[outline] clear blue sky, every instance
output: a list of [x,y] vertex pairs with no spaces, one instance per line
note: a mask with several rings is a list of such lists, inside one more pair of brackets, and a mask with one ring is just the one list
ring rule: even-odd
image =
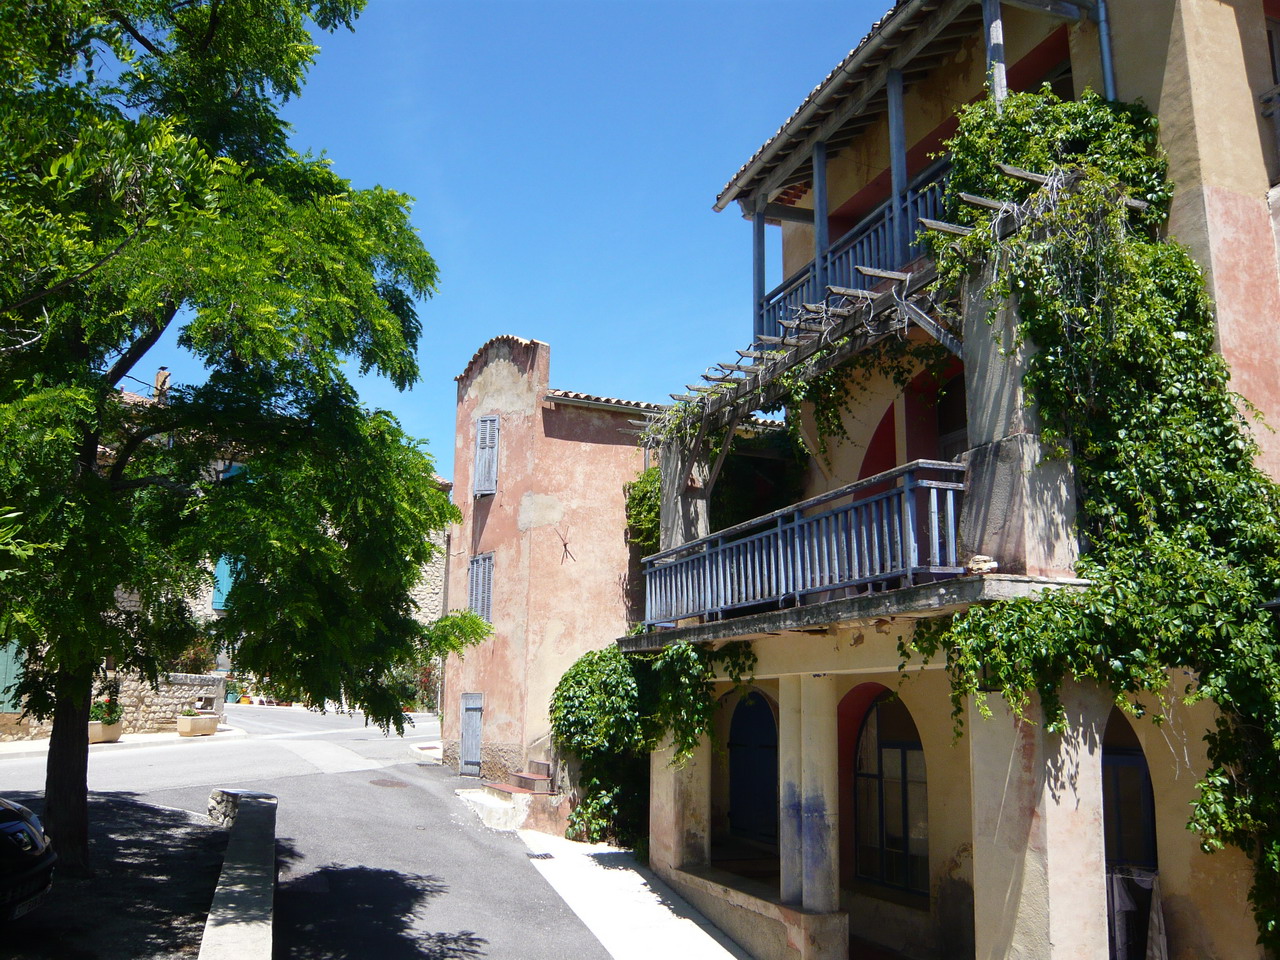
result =
[[[452,477],[455,378],[483,341],[505,333],[549,342],[552,387],[662,403],[716,361],[729,361],[750,338],[750,227],[734,206],[719,215],[710,208],[722,186],[866,32],[890,0],[371,0],[352,34],[320,35],[322,51],[302,97],[285,105],[296,149],[326,153],[357,188],[379,184],[414,196],[413,220],[440,268],[439,293],[419,308],[425,331],[419,353],[423,382],[403,395],[375,378],[359,381],[366,403],[394,411],[411,434],[427,439],[441,475]],[[176,381],[197,379],[200,371],[165,349],[154,362],[170,364]],[[771,282],[779,279],[775,254]]]

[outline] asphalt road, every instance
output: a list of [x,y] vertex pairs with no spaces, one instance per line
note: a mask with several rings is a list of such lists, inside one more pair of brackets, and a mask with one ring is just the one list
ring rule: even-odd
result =
[[[293,709],[229,705],[226,722],[250,733],[245,739],[214,738],[90,755],[90,791],[117,793],[152,804],[203,813],[211,788],[240,787],[270,792],[280,798],[277,832],[281,866],[276,905],[276,960],[386,960],[480,958],[520,960],[608,960],[609,955],[529,862],[527,849],[515,835],[487,830],[452,792],[476,784],[441,767],[418,766],[408,757],[408,741],[437,739],[438,727],[428,717],[402,739],[363,725],[359,718],[314,715]],[[0,788],[10,791],[39,790],[43,783],[43,758],[0,760]]]

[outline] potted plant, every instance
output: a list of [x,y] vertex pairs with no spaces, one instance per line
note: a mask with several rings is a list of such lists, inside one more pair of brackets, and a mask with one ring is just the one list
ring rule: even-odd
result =
[[93,701],[90,706],[89,743],[118,742],[123,731],[122,717],[123,709],[118,696],[118,682],[112,681],[104,687],[104,697]]
[[205,736],[216,733],[218,724],[218,718],[216,714],[203,714],[191,708],[185,708],[177,718],[177,727],[179,735],[184,737]]
[[236,703],[240,701],[243,688],[238,680],[228,676],[226,683],[226,690],[225,701],[228,703]]

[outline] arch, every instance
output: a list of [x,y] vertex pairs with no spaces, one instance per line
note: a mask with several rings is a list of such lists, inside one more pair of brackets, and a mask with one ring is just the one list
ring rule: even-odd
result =
[[767,844],[776,844],[778,839],[779,808],[778,799],[778,728],[774,709],[763,693],[753,690],[745,695],[734,708],[728,736],[728,821],[730,835]]
[[1158,870],[1154,793],[1146,759],[1139,740],[1128,719],[1118,708],[1112,707],[1103,736],[1102,756],[1104,840],[1106,856],[1109,941],[1111,960],[1133,960],[1146,956],[1154,881]]

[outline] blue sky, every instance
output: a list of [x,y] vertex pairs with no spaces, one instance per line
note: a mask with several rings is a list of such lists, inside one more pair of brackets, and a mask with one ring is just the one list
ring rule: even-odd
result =
[[[326,153],[357,188],[381,184],[416,197],[412,219],[441,269],[439,293],[422,304],[421,384],[404,394],[373,378],[360,380],[360,393],[368,404],[394,411],[410,433],[428,440],[440,474],[451,477],[456,376],[484,340],[509,333],[550,343],[552,387],[661,403],[716,361],[727,361],[750,339],[750,227],[733,207],[718,215],[710,208],[721,187],[864,34],[889,0],[507,0],[370,0],[353,33],[320,36],[322,51],[302,97],[285,105],[296,149]],[[199,378],[199,370],[164,350],[154,361],[171,365],[178,382]]]

